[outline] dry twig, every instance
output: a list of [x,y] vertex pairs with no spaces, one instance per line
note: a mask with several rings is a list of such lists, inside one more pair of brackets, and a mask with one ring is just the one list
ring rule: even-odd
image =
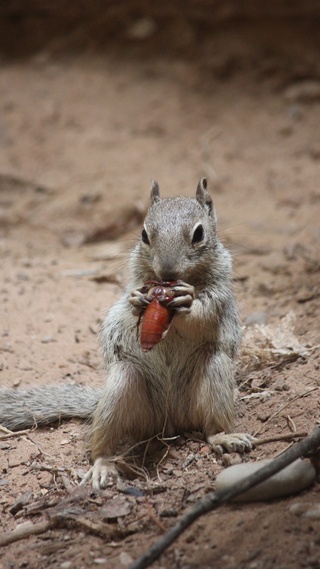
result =
[[149,501],[147,500],[146,504],[147,510],[147,514],[150,519],[153,520],[156,525],[164,532],[166,531],[166,529],[159,519],[155,516],[152,510],[152,507]]
[[2,425],[0,425],[0,432],[5,433],[2,435],[0,435],[0,440],[3,440],[28,434],[30,431],[30,429],[23,430],[14,432],[8,429]]
[[5,546],[29,537],[45,533],[50,529],[59,528],[68,528],[78,526],[80,529],[109,540],[126,536],[128,532],[124,529],[120,529],[116,526],[102,523],[91,520],[83,515],[74,513],[67,510],[63,512],[54,510],[54,512],[47,512],[48,519],[38,522],[34,524],[30,521],[20,524],[15,530],[0,535],[0,547]]
[[57,524],[57,519],[52,519],[50,520],[43,520],[39,522],[34,524],[31,522],[26,522],[19,525],[17,527],[15,530],[0,535],[0,547],[8,545],[17,541],[25,539],[33,535],[38,535],[44,533],[50,529],[54,528]]
[[290,433],[269,437],[255,439],[253,442],[254,447],[273,442],[292,440],[292,439],[306,437],[308,433],[304,432],[299,432],[301,433],[293,432],[295,433]]

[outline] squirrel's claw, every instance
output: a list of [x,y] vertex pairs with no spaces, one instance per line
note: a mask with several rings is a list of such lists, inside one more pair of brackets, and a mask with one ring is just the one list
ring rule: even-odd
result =
[[173,287],[172,288],[176,295],[167,305],[168,307],[176,310],[177,312],[186,314],[190,312],[191,306],[193,301],[195,297],[194,287],[192,285],[179,281],[179,284]]
[[249,434],[245,433],[218,433],[220,434],[209,436],[206,441],[213,447],[213,450],[217,449],[219,451],[221,448],[228,452],[237,452],[242,453],[250,451],[254,446],[255,438]]
[[194,286],[179,280],[179,284],[176,285],[172,287],[172,290],[177,293],[178,293],[182,296],[190,295],[194,299],[195,295],[195,291]]
[[106,458],[101,457],[97,459],[94,464],[81,480],[80,485],[84,485],[91,480],[92,482],[92,486],[94,490],[99,490],[105,488],[109,484],[110,478],[115,479],[119,478],[119,474],[115,464]]
[[168,308],[173,309],[180,313],[189,313],[191,309],[191,306],[193,301],[193,297],[190,295],[183,295],[185,296],[180,296],[176,297],[171,301],[167,304]]
[[144,311],[146,307],[150,302],[146,297],[146,295],[142,293],[139,289],[135,289],[137,290],[132,290],[129,297],[129,301],[132,306],[133,307],[132,312],[135,316],[139,316]]

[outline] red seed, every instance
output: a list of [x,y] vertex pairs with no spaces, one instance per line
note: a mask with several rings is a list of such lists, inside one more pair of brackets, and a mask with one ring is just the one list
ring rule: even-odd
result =
[[141,346],[143,351],[150,351],[155,345],[161,341],[169,327],[173,317],[173,311],[160,303],[156,297],[147,307],[144,313],[141,327],[140,340]]

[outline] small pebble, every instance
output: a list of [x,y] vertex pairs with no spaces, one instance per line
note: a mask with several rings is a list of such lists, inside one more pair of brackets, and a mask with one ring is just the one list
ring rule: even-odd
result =
[[192,453],[190,453],[187,457],[184,463],[183,464],[183,468],[187,468],[195,459],[195,455]]
[[236,464],[241,464],[242,462],[241,456],[237,453],[226,453],[222,455],[222,463],[225,468],[232,466]]
[[29,503],[32,498],[32,494],[30,491],[26,491],[10,506],[9,511],[12,515],[14,515],[21,510],[25,506]]
[[21,271],[16,273],[16,278],[21,281],[26,281],[30,280],[30,276],[26,273]]
[[[315,470],[312,463],[299,459],[294,462],[270,478],[244,493],[234,498],[233,501],[259,501],[270,500],[290,495],[295,494],[309,487],[315,480]],[[253,463],[243,463],[232,466],[219,473],[216,480],[216,491],[220,491],[229,488],[237,482],[246,478],[273,460],[264,460]]]
[[287,390],[289,389],[286,383],[285,379],[280,377],[274,382],[273,387],[276,391],[280,391]]
[[304,503],[297,503],[290,506],[289,509],[290,512],[293,513],[298,516],[305,517],[311,519],[320,519],[320,501],[318,504]]
[[50,343],[55,341],[53,337],[51,336],[44,336],[43,338],[42,336],[41,343],[45,344]]
[[5,343],[1,345],[0,346],[0,351],[5,352],[12,353],[15,351],[10,343]]
[[210,453],[212,452],[212,448],[210,446],[206,445],[202,447],[201,448],[199,451],[200,456],[201,455],[205,455]]
[[138,488],[132,487],[127,486],[129,487],[126,487],[121,491],[125,494],[130,495],[136,497],[140,497],[144,496],[144,491]]
[[120,562],[122,566],[126,567],[130,565],[133,563],[133,559],[127,552],[123,551],[124,552],[121,552],[119,556]]

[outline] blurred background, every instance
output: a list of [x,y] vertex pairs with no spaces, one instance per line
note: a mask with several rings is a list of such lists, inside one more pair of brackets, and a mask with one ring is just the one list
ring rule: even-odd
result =
[[267,231],[284,224],[283,209],[289,214],[285,222],[290,224],[297,211],[318,199],[320,147],[319,133],[320,71],[319,3],[315,1],[188,0],[184,2],[110,1],[76,2],[28,0],[14,0],[0,5],[0,44],[1,60],[0,83],[0,191],[10,193],[1,203],[0,219],[9,224],[18,217],[36,225],[44,225],[72,245],[99,239],[114,238],[140,224],[148,197],[151,178],[157,179],[164,195],[193,193],[199,176],[206,175],[221,218],[230,223],[252,224]]

